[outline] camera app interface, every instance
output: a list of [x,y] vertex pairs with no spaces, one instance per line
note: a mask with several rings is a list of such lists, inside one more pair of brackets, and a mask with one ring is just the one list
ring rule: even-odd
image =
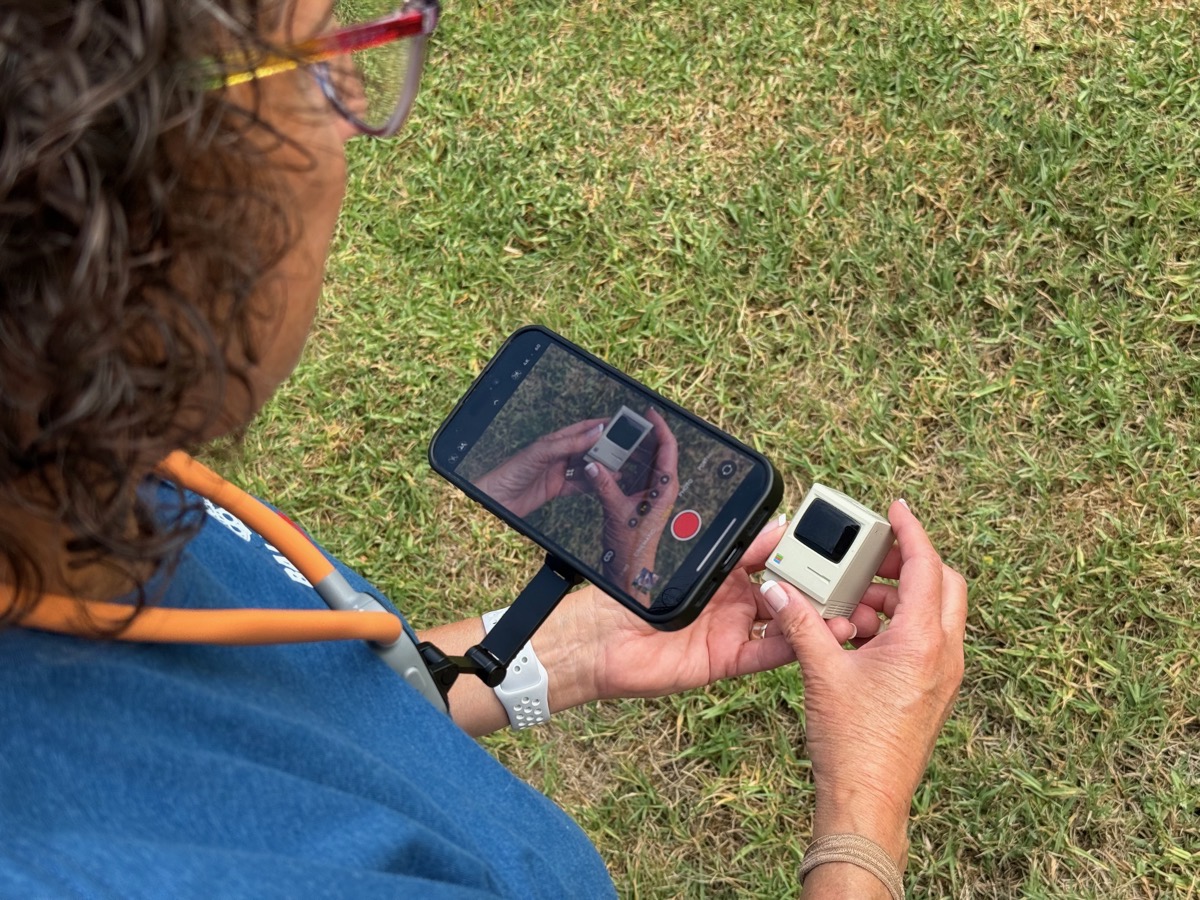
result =
[[[581,562],[593,568],[640,603],[656,611],[672,608],[662,592],[682,566],[699,570],[729,522],[718,523],[721,511],[756,463],[749,457],[705,432],[550,340],[527,365],[493,375],[485,386],[495,393],[496,414],[469,447],[464,445],[455,472]],[[517,383],[510,396],[506,379]]]

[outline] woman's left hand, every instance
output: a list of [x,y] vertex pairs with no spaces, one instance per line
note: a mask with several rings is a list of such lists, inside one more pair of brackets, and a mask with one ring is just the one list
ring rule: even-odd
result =
[[[572,593],[561,602],[532,639],[533,647],[549,674],[549,700],[553,712],[601,699],[662,696],[711,683],[715,680],[774,668],[795,661],[795,656],[750,575],[761,570],[782,533],[782,520],[759,535],[695,621],[684,629],[671,632],[657,630],[591,585]],[[455,720],[472,735],[483,735],[506,725],[508,717],[492,691],[476,678],[461,678],[455,685],[451,706]],[[422,632],[421,639],[431,641],[447,653],[460,654],[484,637],[480,620],[475,617]],[[839,642],[850,638],[854,628],[847,619],[830,619],[826,624]]]
[[[661,696],[704,685],[717,680],[775,668],[795,660],[795,653],[776,625],[757,584],[749,576],[763,569],[767,558],[781,536],[782,522],[766,528],[755,540],[692,625],[677,631],[659,631],[595,588],[590,588],[593,597],[576,596],[573,608],[574,626],[591,633],[581,641],[594,647],[594,697],[601,698]],[[828,620],[831,630],[840,641],[850,638],[853,628],[847,619]],[[757,623],[766,636],[751,634]]]

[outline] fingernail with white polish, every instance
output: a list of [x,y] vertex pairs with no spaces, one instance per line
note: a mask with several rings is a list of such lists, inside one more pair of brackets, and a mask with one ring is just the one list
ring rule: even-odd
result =
[[776,529],[786,524],[787,520],[786,514],[781,514],[773,520],[765,525],[760,531],[760,535]]
[[596,462],[588,462],[585,466],[585,471],[589,478],[596,478],[599,471]]
[[899,502],[907,509],[911,510],[907,501],[903,498],[899,498]]
[[767,580],[761,584],[760,590],[772,610],[777,613],[789,604],[789,598],[775,580]]

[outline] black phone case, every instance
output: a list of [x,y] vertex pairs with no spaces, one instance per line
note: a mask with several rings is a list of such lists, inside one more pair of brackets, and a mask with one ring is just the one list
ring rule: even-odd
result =
[[[541,325],[529,325],[512,333],[456,403],[431,440],[428,457],[433,470],[505,523],[530,539],[579,575],[620,602],[641,618],[660,630],[676,630],[690,624],[698,615],[778,506],[783,494],[782,483],[772,463],[763,455],[634,379],[560,335]],[[766,483],[753,507],[747,509],[744,523],[720,551],[712,554],[713,562],[703,570],[685,596],[671,599],[671,609],[664,611],[645,606],[605,579],[602,573],[584,564],[576,565],[571,554],[563,552],[549,536],[538,533],[518,517],[439,462],[436,455],[439,444],[474,392],[489,379],[513,343],[530,332],[535,332],[561,344],[609,376],[635,389],[703,431],[731,444],[762,467]]]

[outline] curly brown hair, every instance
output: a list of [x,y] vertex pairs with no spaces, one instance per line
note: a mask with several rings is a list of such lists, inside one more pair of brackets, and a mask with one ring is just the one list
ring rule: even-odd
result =
[[[198,524],[184,509],[165,517],[143,485],[156,462],[173,449],[194,447],[213,425],[232,378],[249,388],[243,367],[256,363],[249,299],[257,283],[287,248],[291,230],[262,156],[269,149],[258,114],[213,88],[212,60],[273,51],[262,40],[279,5],[268,0],[36,0],[0,9],[0,506],[11,514],[0,522],[0,578],[9,588],[0,598],[0,626],[19,619],[40,597],[47,579],[37,560],[46,557],[20,522],[31,517],[57,527],[66,537],[58,555],[74,567],[100,562],[123,575],[144,604],[147,574],[170,564]],[[249,237],[245,222],[263,223]]]

